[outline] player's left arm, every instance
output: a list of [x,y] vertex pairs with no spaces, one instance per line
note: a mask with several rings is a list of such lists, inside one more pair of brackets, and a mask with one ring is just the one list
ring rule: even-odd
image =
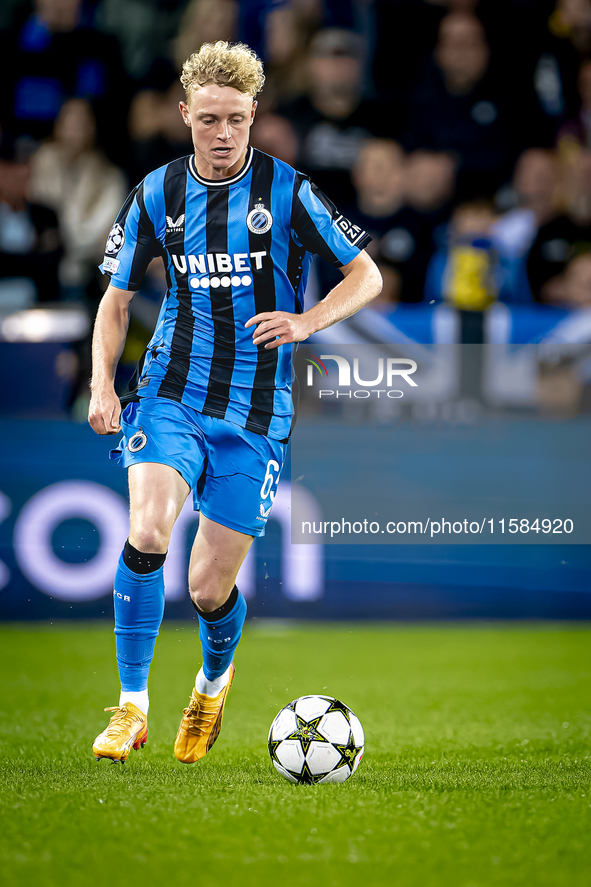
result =
[[260,313],[249,319],[245,325],[247,328],[256,324],[253,334],[254,345],[265,343],[266,350],[285,344],[303,341],[313,334],[351,316],[381,293],[383,283],[381,275],[375,263],[365,251],[361,251],[351,262],[341,268],[344,278],[325,298],[307,311],[299,315],[280,311]]

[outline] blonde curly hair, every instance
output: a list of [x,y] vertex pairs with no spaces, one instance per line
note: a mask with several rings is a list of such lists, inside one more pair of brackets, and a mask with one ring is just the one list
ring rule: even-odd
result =
[[262,62],[253,50],[243,43],[232,44],[225,41],[204,44],[184,62],[180,79],[189,100],[191,91],[208,84],[231,87],[254,98],[261,92],[265,81]]

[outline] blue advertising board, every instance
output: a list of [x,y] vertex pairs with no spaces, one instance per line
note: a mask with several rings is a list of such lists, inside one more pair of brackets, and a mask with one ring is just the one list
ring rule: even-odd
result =
[[[286,468],[265,537],[257,540],[240,573],[239,584],[248,600],[250,617],[343,619],[500,618],[589,618],[591,614],[591,545],[377,544],[291,544],[291,503],[305,494],[315,508],[315,495],[294,477],[293,488]],[[12,620],[110,617],[112,610],[112,580],[117,559],[128,532],[126,474],[107,458],[115,438],[99,438],[86,426],[64,421],[4,420],[0,422],[0,618]],[[165,569],[167,595],[166,618],[194,618],[185,582],[189,553],[198,518],[187,504],[175,528]],[[298,429],[316,448],[320,439],[313,419],[303,416]],[[335,451],[332,471],[346,482],[345,467]]]

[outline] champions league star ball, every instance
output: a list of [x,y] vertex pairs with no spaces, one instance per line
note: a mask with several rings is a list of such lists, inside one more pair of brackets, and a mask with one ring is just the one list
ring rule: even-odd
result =
[[301,696],[283,708],[274,719],[269,732],[268,746],[271,759],[277,771],[290,782],[307,784],[344,782],[354,773],[362,759],[364,750],[364,733],[360,721],[346,705],[332,697],[316,695]]
[[123,228],[117,223],[112,227],[108,237],[105,251],[109,254],[116,255],[122,248],[125,241],[125,234]]

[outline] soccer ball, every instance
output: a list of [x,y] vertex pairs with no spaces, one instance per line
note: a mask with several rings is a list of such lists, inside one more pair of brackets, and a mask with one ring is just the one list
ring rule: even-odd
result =
[[274,719],[269,732],[268,747],[272,762],[279,773],[290,782],[307,784],[344,782],[354,773],[362,759],[364,751],[364,733],[360,721],[346,705],[333,697],[317,695],[301,696],[283,708]]

